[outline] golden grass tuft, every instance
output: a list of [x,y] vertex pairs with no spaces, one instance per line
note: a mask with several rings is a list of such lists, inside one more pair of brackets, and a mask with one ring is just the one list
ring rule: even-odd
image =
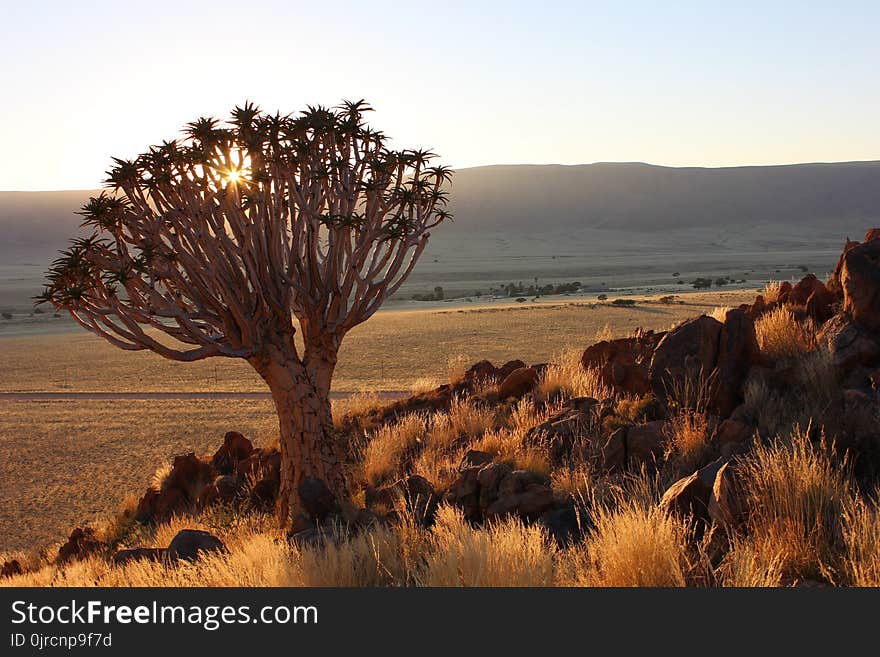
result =
[[713,437],[713,427],[709,417],[706,413],[684,409],[679,411],[666,422],[664,430],[667,440],[666,458],[677,466],[678,470],[682,472],[692,472],[706,463],[712,450],[711,441]]
[[599,373],[592,369],[585,369],[581,363],[582,352],[577,350],[568,350],[561,353],[553,363],[548,365],[541,375],[535,390],[536,397],[543,401],[551,401],[559,398],[592,397],[599,399],[603,399],[611,396],[611,391],[601,383]]
[[516,587],[549,586],[555,583],[555,562],[556,548],[544,530],[536,525],[526,526],[519,519],[511,518],[497,521],[482,530],[471,527],[465,520],[460,510],[445,505],[440,507],[432,533],[430,548],[419,584],[427,586],[497,586]]
[[350,396],[343,400],[334,401],[332,404],[332,413],[334,425],[337,429],[341,427],[345,418],[365,415],[383,406],[383,402],[376,392],[368,391],[361,391]]
[[592,517],[595,527],[583,545],[568,551],[564,584],[579,586],[620,587],[662,587],[685,586],[693,564],[688,549],[690,528],[685,521],[662,510],[654,504],[645,504],[638,500],[619,500],[616,506],[599,505],[595,509]]
[[[777,439],[770,444],[754,447],[738,466],[749,509],[746,538],[736,542],[726,558],[725,583],[770,581],[779,578],[786,583],[804,579],[834,580],[835,551],[839,548],[839,520],[854,497],[846,462],[838,463],[824,440],[815,446],[810,439],[808,430],[797,430],[787,439]],[[750,573],[746,567],[759,569]]]
[[761,316],[755,323],[756,333],[761,352],[772,361],[783,360],[795,360],[816,349],[818,345],[816,336],[817,330],[811,318],[800,322],[789,308],[785,306],[780,306]]
[[399,418],[394,422],[381,426],[369,439],[364,450],[363,463],[363,475],[366,482],[375,487],[392,476],[400,473],[405,457],[410,456],[426,437],[428,420],[425,415],[418,413],[409,413]]
[[843,520],[843,537],[846,547],[844,562],[844,568],[848,584],[861,587],[880,587],[880,510],[875,503],[880,495],[880,487],[873,492],[874,504],[862,499],[854,500],[846,507]]

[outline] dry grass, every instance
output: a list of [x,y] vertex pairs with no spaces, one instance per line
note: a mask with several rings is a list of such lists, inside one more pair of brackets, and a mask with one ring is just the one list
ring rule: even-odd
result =
[[418,395],[433,391],[440,386],[442,382],[439,379],[430,377],[421,377],[416,379],[410,384],[409,388],[411,395]]
[[765,303],[769,304],[778,302],[781,290],[781,281],[768,281],[759,293],[763,296]]
[[[843,536],[846,547],[844,566],[849,584],[861,587],[880,587],[880,508],[862,499],[851,501],[844,514]],[[873,499],[876,501],[880,495],[880,489],[874,491]]]
[[382,401],[376,392],[362,391],[349,396],[342,400],[333,401],[332,406],[332,412],[334,425],[338,428],[342,425],[343,419],[347,416],[351,416],[364,415],[383,406],[386,402]]
[[411,413],[398,418],[395,422],[383,426],[371,436],[366,445],[363,457],[363,475],[366,482],[373,486],[377,486],[395,475],[399,474],[407,459],[426,437],[428,420],[426,416],[416,413]]
[[711,317],[719,322],[724,323],[726,318],[727,312],[733,309],[729,306],[718,306],[713,309],[708,313],[707,313],[709,317]]
[[495,411],[491,408],[478,405],[472,400],[458,395],[452,402],[448,412],[433,415],[427,443],[433,448],[447,449],[454,446],[463,439],[477,439],[488,430],[494,427],[495,421]]
[[65,538],[73,527],[114,513],[129,495],[138,495],[149,486],[155,472],[168,464],[173,456],[193,451],[199,454],[213,453],[221,443],[224,433],[231,429],[238,430],[259,445],[270,445],[277,440],[277,418],[271,401],[199,400],[123,401],[86,401],[3,402],[0,412],[0,525],[0,549],[28,549]]
[[555,548],[546,533],[539,526],[526,526],[516,518],[495,522],[484,530],[475,529],[468,524],[459,510],[444,505],[438,511],[436,523],[432,532],[431,550],[427,558],[424,573],[420,578],[420,584],[428,586],[551,586],[555,580]]
[[[619,493],[612,504],[596,504],[592,512],[594,529],[583,544],[569,551],[565,583],[578,586],[625,587],[647,586],[654,587],[686,586],[694,561],[689,552],[690,528],[683,520],[660,509],[651,497],[646,500],[646,495]],[[644,491],[650,488],[647,484],[643,484]]]
[[835,578],[835,556],[841,542],[840,519],[853,498],[852,486],[848,478],[846,464],[837,463],[825,443],[815,445],[810,441],[808,431],[797,431],[789,438],[753,448],[739,467],[748,504],[747,537],[736,543],[726,559],[725,583],[773,581],[795,582],[804,579],[818,580]]
[[761,316],[755,323],[755,327],[759,345],[762,353],[773,362],[780,360],[795,360],[817,348],[816,328],[811,319],[799,321],[788,307],[780,306]]
[[696,412],[684,409],[680,411],[667,421],[665,427],[665,433],[668,440],[666,459],[673,463],[680,472],[692,472],[706,463],[711,452],[711,442],[713,435],[713,427],[707,414],[702,412]]
[[593,397],[600,399],[610,396],[610,392],[601,382],[597,371],[590,369],[585,369],[581,364],[582,350],[570,349],[559,353],[543,372],[535,389],[535,395],[540,399],[546,401],[560,398],[587,397]]

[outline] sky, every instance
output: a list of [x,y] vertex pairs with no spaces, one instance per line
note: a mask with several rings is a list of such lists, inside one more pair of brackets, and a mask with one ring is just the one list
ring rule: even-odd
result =
[[248,98],[267,110],[294,114],[309,104],[335,105],[342,99],[367,99],[375,109],[369,123],[394,138],[395,147],[429,147],[442,156],[442,162],[457,168],[490,164],[640,161],[672,166],[725,166],[880,159],[880,38],[880,2],[556,2],[426,2],[257,0],[237,1],[52,2],[0,0],[0,144],[0,190],[84,189],[99,186],[113,156],[130,158],[165,139],[176,137],[184,124],[204,114],[221,117]]

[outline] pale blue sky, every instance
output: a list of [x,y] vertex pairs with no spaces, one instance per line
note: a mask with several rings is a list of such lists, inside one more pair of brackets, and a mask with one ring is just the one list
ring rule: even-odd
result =
[[149,0],[142,2],[0,2],[0,95],[2,99],[0,189],[59,189],[95,187],[114,156],[130,157],[162,139],[176,136],[181,125],[203,114],[222,115],[247,98],[270,110],[295,111],[307,104],[335,104],[341,98],[367,98],[377,110],[370,121],[405,146],[431,146],[453,167],[501,163],[578,163],[598,161],[645,161],[659,164],[705,166],[880,159],[880,2],[371,2],[272,0],[200,2]]

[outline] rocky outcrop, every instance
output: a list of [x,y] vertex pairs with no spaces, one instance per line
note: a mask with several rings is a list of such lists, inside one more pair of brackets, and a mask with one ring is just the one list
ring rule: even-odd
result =
[[583,368],[597,370],[603,384],[618,393],[639,396],[646,394],[651,391],[649,364],[654,351],[664,334],[648,331],[634,337],[602,341],[587,348],[582,355],[581,361]]
[[843,311],[848,312],[856,324],[872,332],[880,332],[880,239],[872,239],[851,248],[844,254],[840,276],[840,281],[844,296]]
[[208,532],[191,529],[184,529],[177,533],[168,545],[166,552],[168,558],[174,560],[197,561],[202,554],[208,554],[216,552],[227,552],[226,546],[219,539]]
[[249,440],[239,432],[231,431],[225,434],[223,443],[211,459],[211,465],[218,473],[228,475],[234,472],[238,464],[248,458],[253,453],[254,448],[250,440]]
[[569,402],[568,407],[528,431],[524,438],[524,443],[540,446],[547,449],[551,464],[558,464],[571,453],[572,447],[580,440],[593,433],[596,422],[596,416],[594,410],[599,404],[597,400],[590,398],[579,398]]
[[57,562],[61,564],[71,561],[84,559],[90,556],[102,554],[106,552],[108,548],[108,544],[98,538],[94,529],[90,527],[77,527],[71,533],[67,540],[59,549],[57,556]]
[[705,522],[710,521],[709,506],[715,481],[718,473],[725,464],[725,460],[719,459],[699,469],[692,474],[677,481],[666,490],[660,501],[660,507],[670,512],[692,517]]
[[537,474],[524,470],[515,470],[507,463],[493,462],[485,465],[465,468],[460,471],[459,476],[449,489],[444,497],[446,502],[461,508],[466,518],[472,522],[481,522],[494,517],[511,514],[530,520],[536,520],[554,505],[553,493],[548,482]]
[[530,367],[521,367],[510,372],[503,380],[499,386],[499,400],[505,400],[511,398],[518,400],[533,390],[540,378],[538,371],[534,368]]
[[727,312],[720,333],[716,370],[712,384],[712,392],[711,409],[719,416],[726,419],[743,400],[743,386],[750,369],[761,362],[761,355],[756,336],[754,322],[748,314],[741,310],[735,309]]
[[667,393],[684,377],[709,377],[717,362],[722,324],[713,318],[704,315],[695,319],[684,322],[667,333],[659,343],[652,357],[650,367],[651,386],[658,397],[666,397]]
[[622,427],[614,431],[609,437],[602,450],[602,466],[604,470],[611,472],[637,469],[643,465],[652,467],[663,453],[666,440],[664,433],[664,422],[660,420]]

